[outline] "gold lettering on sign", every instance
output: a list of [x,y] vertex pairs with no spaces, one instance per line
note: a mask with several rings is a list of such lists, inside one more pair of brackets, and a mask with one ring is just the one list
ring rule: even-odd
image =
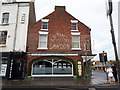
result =
[[[69,41],[68,37],[61,33],[56,33],[56,34],[52,36],[50,40],[51,40],[50,48],[48,49],[70,49],[70,45],[66,43],[69,43]],[[56,42],[57,42],[57,43],[56,44]]]
[[82,72],[81,61],[78,61],[78,75],[81,76]]
[[62,49],[70,49],[70,45],[62,44],[54,44],[50,46],[50,49],[59,49],[57,48]]

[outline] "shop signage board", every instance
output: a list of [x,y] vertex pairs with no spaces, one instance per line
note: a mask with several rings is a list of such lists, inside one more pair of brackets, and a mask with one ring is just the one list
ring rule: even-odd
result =
[[7,65],[8,64],[3,64],[1,65],[0,76],[5,76],[6,75]]

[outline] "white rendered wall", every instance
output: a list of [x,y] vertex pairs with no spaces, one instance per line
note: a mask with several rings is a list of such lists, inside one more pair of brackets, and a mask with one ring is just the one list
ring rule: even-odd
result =
[[[4,47],[0,47],[0,52],[2,49],[2,52],[10,51],[14,51],[13,50],[14,41],[15,35],[14,36],[15,32],[14,34],[16,26],[16,21],[17,13],[18,5],[16,4],[12,5],[14,4],[11,4],[7,5],[9,4],[4,4],[4,6],[3,4],[1,8],[0,19],[0,31],[7,31],[7,36],[6,46]],[[6,12],[10,13],[9,16],[10,17],[9,20],[8,25],[3,25],[2,22],[2,14],[5,13]],[[9,34],[10,36],[9,38],[8,36]]]
[[[3,46],[5,47],[0,46],[0,53],[1,51],[4,52],[8,52],[12,51],[23,52],[21,51],[25,52],[26,50],[27,33],[28,29],[28,24],[29,8],[29,3],[19,3],[20,4],[18,8],[18,3],[11,3],[13,4],[3,4],[1,8],[0,19],[0,31],[6,31],[8,32],[7,36],[6,46]],[[4,12],[8,12],[10,13],[9,18],[9,24],[7,25],[3,25],[2,22],[2,13],[6,13]],[[21,23],[21,13],[25,13],[25,22],[23,23]],[[10,36],[9,38],[8,36],[9,34]]]
[[[19,6],[19,11],[18,18],[17,31],[15,47],[15,51],[21,51],[25,52],[26,50],[27,36],[28,26],[29,12],[29,4],[24,4],[24,7],[23,5],[23,4]],[[22,21],[21,20],[23,14],[25,14],[25,21],[24,22]]]

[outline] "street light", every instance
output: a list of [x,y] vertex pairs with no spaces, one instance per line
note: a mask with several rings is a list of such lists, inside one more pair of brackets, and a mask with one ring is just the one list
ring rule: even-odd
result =
[[115,64],[117,64],[118,72],[119,84],[120,82],[120,76],[119,63],[117,51],[116,43],[115,38],[113,25],[112,16],[112,0],[108,0],[108,5],[107,3],[108,7],[107,5],[108,10],[107,8],[107,14],[109,17],[111,29],[110,31],[111,33],[113,46],[114,48],[115,58],[117,63]]
[[85,57],[86,66],[87,70],[86,68],[87,72],[86,70],[87,74],[87,79],[88,77],[88,68],[87,55],[87,45],[88,41],[86,37],[84,44]]

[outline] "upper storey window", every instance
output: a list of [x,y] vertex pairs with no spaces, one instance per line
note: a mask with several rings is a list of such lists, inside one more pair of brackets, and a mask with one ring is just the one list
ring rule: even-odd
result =
[[2,23],[4,24],[8,24],[9,20],[9,13],[3,13]]
[[72,31],[78,31],[78,21],[76,20],[71,20],[72,28],[71,32]]
[[7,36],[7,31],[0,31],[0,45],[5,45],[6,44]]
[[72,35],[72,50],[81,50],[80,45],[80,33],[71,33]]
[[42,19],[42,23],[41,30],[48,30],[48,23],[49,19]]

